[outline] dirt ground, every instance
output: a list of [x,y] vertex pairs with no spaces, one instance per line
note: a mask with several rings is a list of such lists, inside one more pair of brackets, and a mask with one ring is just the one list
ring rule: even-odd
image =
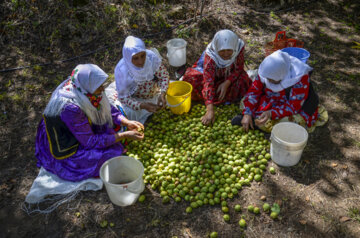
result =
[[[275,11],[247,4],[247,1],[219,0],[205,1],[203,17],[193,21],[196,4],[191,0],[155,1],[88,1],[84,0],[72,1],[28,1],[15,0],[0,2],[0,48],[0,222],[0,237],[199,237],[207,237],[211,231],[217,231],[220,237],[332,237],[353,238],[360,237],[360,115],[358,111],[360,100],[360,50],[354,42],[360,42],[360,1],[335,0],[303,1],[300,5],[280,7]],[[227,223],[223,220],[223,214],[219,206],[204,206],[189,214],[185,214],[186,202],[163,205],[160,195],[147,187],[144,192],[147,197],[146,202],[127,207],[118,207],[111,203],[105,190],[94,192],[82,192],[70,203],[62,205],[50,214],[37,214],[29,215],[23,210],[24,200],[39,171],[34,154],[36,128],[51,93],[66,77],[77,64],[91,62],[97,64],[111,75],[121,55],[122,42],[127,35],[132,34],[143,38],[149,47],[158,47],[173,78],[175,69],[167,64],[166,43],[171,38],[180,37],[187,41],[187,65],[191,65],[199,56],[216,31],[225,28],[233,30],[245,41],[246,69],[255,69],[264,57],[264,44],[272,40],[277,31],[286,30],[288,36],[305,42],[305,47],[311,54],[308,62],[314,69],[312,79],[320,96],[321,103],[329,112],[329,122],[311,134],[299,164],[291,168],[279,167],[271,162],[278,172],[274,175],[266,173],[262,183],[253,183],[239,192],[238,196],[228,202],[230,207],[237,203],[245,207],[251,203],[262,204],[260,197],[265,196],[268,203],[278,202],[281,208],[280,218],[274,221],[264,214],[254,215],[246,213],[247,229],[241,231],[238,222],[241,215],[230,210],[231,221]],[[103,229],[99,224],[105,220],[114,224]],[[32,66],[15,70],[10,70],[21,66]]]

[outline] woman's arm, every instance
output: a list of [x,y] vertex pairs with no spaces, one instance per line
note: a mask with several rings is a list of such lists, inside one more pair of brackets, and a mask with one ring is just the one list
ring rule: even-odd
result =
[[161,92],[166,92],[168,88],[169,82],[169,74],[167,70],[163,64],[162,63],[157,71],[156,70],[155,76],[159,79],[157,83],[158,83],[158,85],[161,90]]
[[248,90],[244,98],[244,107],[243,114],[246,115],[251,115],[254,119],[255,117],[255,113],[259,105],[261,97],[263,94],[263,88],[264,86],[259,77],[256,77],[256,78],[249,89]]
[[288,116],[294,115],[299,113],[301,109],[303,104],[308,96],[309,88],[309,77],[308,75],[304,75],[299,82],[292,86],[289,96],[288,100],[283,104],[272,107],[271,112],[271,118],[274,120],[282,118]]
[[115,107],[111,105],[111,111],[113,123],[116,125],[122,125],[122,121],[126,119],[120,111]]
[[61,114],[61,118],[68,128],[76,138],[81,145],[88,149],[101,148],[105,148],[115,143],[116,142],[114,134],[94,134],[94,133],[91,127],[88,119],[84,112],[76,105],[67,105],[64,110]]
[[129,107],[134,110],[140,110],[141,108],[141,103],[135,99],[131,97],[126,97],[128,98],[123,98],[119,99],[120,102],[125,105]]
[[203,71],[203,87],[202,94],[204,99],[205,105],[212,104],[213,104],[215,97],[215,80],[216,64],[205,52]]

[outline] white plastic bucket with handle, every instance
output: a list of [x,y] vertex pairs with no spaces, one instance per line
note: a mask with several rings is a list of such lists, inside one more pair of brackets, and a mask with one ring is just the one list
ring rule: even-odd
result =
[[142,163],[134,158],[126,156],[119,156],[111,159],[107,161],[101,166],[100,171],[100,177],[105,185],[108,195],[112,203],[119,206],[126,206],[134,204],[142,191],[143,193],[144,187],[143,177],[144,169]]
[[176,39],[172,39],[167,42],[167,57],[171,66],[178,67],[185,65],[186,61],[186,47],[187,43],[184,39],[178,38],[174,38]]
[[289,122],[282,122],[275,125],[272,130],[270,139],[271,141],[270,148],[270,152],[272,160],[278,165],[287,167],[295,165],[299,162],[304,148],[305,148],[308,138],[308,133],[305,128],[295,123]]

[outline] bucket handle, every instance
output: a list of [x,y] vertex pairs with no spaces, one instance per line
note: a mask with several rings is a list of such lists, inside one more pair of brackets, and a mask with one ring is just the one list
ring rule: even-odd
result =
[[174,108],[179,106],[183,104],[185,101],[190,95],[186,96],[184,100],[183,101],[179,103],[174,105],[170,104],[169,103],[167,99],[167,94],[166,96],[167,106],[170,107]]

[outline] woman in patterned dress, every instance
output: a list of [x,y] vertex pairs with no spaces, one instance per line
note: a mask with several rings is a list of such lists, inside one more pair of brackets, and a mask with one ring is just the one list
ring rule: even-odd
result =
[[242,115],[238,115],[232,119],[232,125],[242,125],[246,132],[251,128],[253,129],[255,125],[264,131],[271,132],[273,126],[278,122],[291,121],[299,124],[311,132],[318,126],[325,124],[328,118],[327,112],[323,106],[318,106],[318,98],[310,83],[310,75],[312,68],[295,57],[289,55],[288,53],[278,50],[265,58],[259,67],[258,75],[241,103]]
[[[53,92],[52,96],[44,111],[43,118],[39,124],[36,139],[35,155],[37,158],[37,166],[41,167],[65,180],[74,181],[79,181],[90,178],[99,176],[99,171],[102,164],[109,159],[120,155],[124,152],[124,148],[121,142],[124,139],[141,140],[145,136],[137,131],[144,128],[139,122],[127,120],[116,108],[111,106],[105,94],[103,85],[108,76],[106,73],[97,66],[92,64],[81,64],[76,67],[69,78],[59,85],[57,89]],[[129,130],[125,132],[116,132],[113,128],[117,125],[121,125],[126,126]]]
[[130,120],[135,120],[144,123],[148,117],[153,113],[166,107],[165,97],[169,82],[169,74],[161,62],[162,59],[157,50],[153,49],[149,50],[145,48],[144,42],[140,39],[132,36],[128,36],[125,41],[122,51],[123,57],[118,63],[115,69],[115,82],[109,85],[106,92],[112,104],[122,107]]
[[192,84],[193,88],[192,99],[196,101],[203,101],[206,106],[206,114],[200,119],[204,125],[208,125],[214,122],[215,118],[213,105],[229,102],[235,102],[240,101],[241,97],[244,96],[251,84],[251,80],[244,69],[244,42],[233,32],[229,30],[222,30],[216,33],[212,41],[207,47],[199,59],[192,67],[187,69],[182,79]]

